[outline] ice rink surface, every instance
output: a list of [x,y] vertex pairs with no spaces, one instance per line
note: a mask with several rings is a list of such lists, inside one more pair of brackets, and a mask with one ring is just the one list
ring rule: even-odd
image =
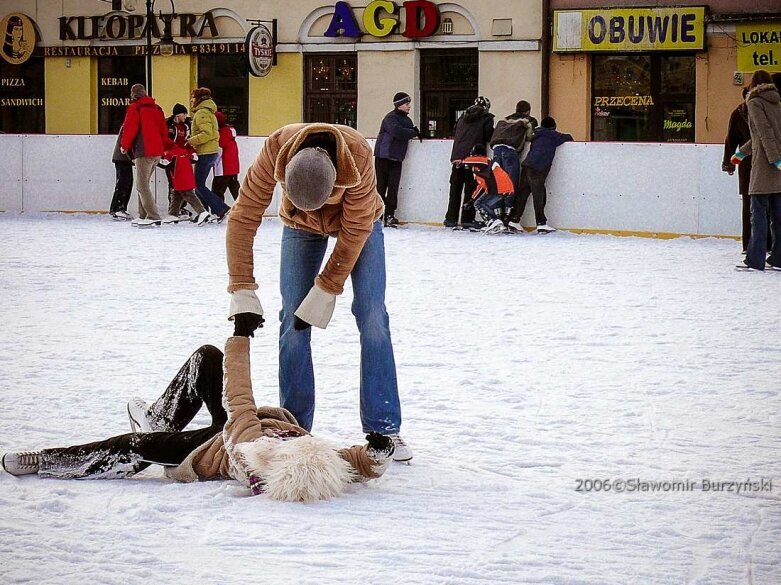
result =
[[[781,311],[781,273],[738,273],[740,244],[732,240],[662,240],[567,234],[494,237],[415,226],[386,233],[388,296],[404,419],[402,433],[416,454],[411,465],[395,464],[379,481],[353,487],[340,499],[312,504],[281,503],[248,495],[236,482],[171,483],[155,468],[126,481],[67,481],[0,475],[0,583],[72,584],[341,583],[372,584],[653,584],[776,585],[781,582]],[[224,226],[178,225],[143,231],[93,215],[4,215],[0,220],[0,451],[73,445],[129,431],[124,405],[133,394],[154,400],[194,349],[207,342],[221,347],[228,334]],[[314,433],[344,445],[363,441],[358,414],[358,340],[347,287],[328,329],[313,334],[318,396]],[[267,322],[251,344],[256,402],[277,405],[277,334],[280,222],[265,221],[255,243],[256,273]]]

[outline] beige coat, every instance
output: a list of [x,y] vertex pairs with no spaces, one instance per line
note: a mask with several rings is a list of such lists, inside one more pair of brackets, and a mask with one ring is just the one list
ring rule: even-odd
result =
[[[293,228],[335,237],[337,241],[331,255],[316,282],[321,289],[336,295],[341,294],[346,280],[353,268],[371,232],[373,223],[381,217],[384,205],[377,191],[372,149],[361,134],[347,126],[324,124],[291,124],[281,128],[268,137],[256,159],[249,169],[241,186],[240,197],[229,214],[226,245],[229,276],[228,292],[243,289],[257,289],[254,273],[253,243],[255,234],[271,201],[275,185],[280,182],[283,191],[279,214],[284,224]],[[303,211],[296,208],[287,196],[284,183],[286,166],[306,137],[314,132],[327,132],[334,135],[337,149],[336,182],[330,197],[321,209],[313,211]]]
[[[263,469],[252,469],[244,455],[248,443],[262,441],[270,446],[285,441],[296,441],[296,437],[308,436],[307,431],[297,425],[295,418],[287,410],[276,407],[257,408],[254,401],[250,376],[249,337],[231,337],[226,341],[224,364],[225,373],[223,402],[227,409],[228,419],[222,432],[190,453],[183,463],[173,468],[166,468],[166,476],[181,481],[189,481],[219,479],[235,479],[250,488],[250,478],[262,473]],[[354,481],[364,481],[378,477],[384,472],[384,466],[368,456],[366,446],[357,445],[352,447],[338,450],[338,455],[349,464]]]
[[739,148],[744,154],[753,156],[749,188],[749,195],[776,194],[781,194],[781,171],[772,164],[781,159],[781,98],[777,89],[773,84],[761,84],[751,90],[746,97],[748,112],[748,118],[751,140]]

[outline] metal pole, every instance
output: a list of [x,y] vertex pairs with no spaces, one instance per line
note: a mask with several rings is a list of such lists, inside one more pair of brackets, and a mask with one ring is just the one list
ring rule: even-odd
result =
[[152,96],[152,28],[151,30],[153,14],[153,0],[146,0],[146,87],[147,95]]

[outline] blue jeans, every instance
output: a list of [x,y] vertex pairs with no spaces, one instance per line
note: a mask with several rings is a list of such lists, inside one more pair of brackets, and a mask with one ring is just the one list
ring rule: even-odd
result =
[[[776,226],[781,226],[781,194],[751,195],[751,233],[746,258],[747,265],[758,270],[765,270],[767,248],[768,220],[768,210],[770,214],[770,221]],[[781,266],[781,238],[778,233],[780,230],[776,227],[774,235],[770,260],[773,265]]]
[[[520,158],[518,152],[510,146],[498,145],[493,148],[493,162],[498,163],[501,168],[509,175],[512,181],[515,193],[519,193],[519,188],[521,171]],[[504,198],[505,212],[509,212],[515,201],[515,196],[511,196]]]
[[479,196],[474,205],[475,209],[480,213],[480,215],[490,221],[498,218],[497,209],[500,209],[505,198],[498,195],[491,195],[484,193]]
[[198,159],[195,163],[195,167],[194,171],[196,184],[196,194],[204,206],[213,214],[222,217],[230,208],[206,186],[206,181],[212,170],[217,154],[213,154],[199,155]]
[[[360,335],[361,355],[360,378],[360,409],[363,432],[378,432],[384,434],[394,434],[400,431],[401,417],[395,362],[385,302],[386,281],[384,240],[381,221],[376,221],[350,276],[354,295],[352,307]],[[303,428],[311,431],[315,407],[315,383],[310,342],[312,329],[294,330],[294,313],[310,290],[318,274],[327,249],[328,237],[284,226],[281,247],[280,282],[282,308],[280,312],[279,369],[280,405],[292,413]]]

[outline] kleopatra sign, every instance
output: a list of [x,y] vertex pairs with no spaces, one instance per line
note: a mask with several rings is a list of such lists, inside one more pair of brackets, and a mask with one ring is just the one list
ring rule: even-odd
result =
[[688,7],[684,8],[652,8],[554,11],[554,52],[611,52],[703,50],[705,37],[704,23],[705,7]]
[[27,61],[33,53],[37,40],[37,35],[32,19],[20,13],[14,13],[6,16],[0,21],[0,32],[4,33],[1,39],[0,57],[12,65],[20,65]]
[[774,72],[781,72],[781,22],[765,24],[736,24],[737,53],[737,71],[750,72],[762,69]]

